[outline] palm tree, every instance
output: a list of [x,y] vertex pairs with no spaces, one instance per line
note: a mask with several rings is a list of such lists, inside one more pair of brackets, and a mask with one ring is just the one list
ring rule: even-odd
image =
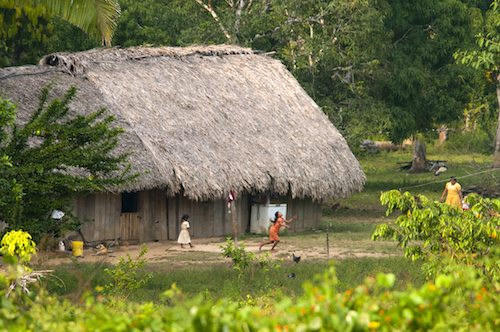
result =
[[19,8],[27,6],[32,7],[40,6],[46,9],[50,14],[59,16],[90,34],[99,36],[104,44],[110,46],[114,29],[116,26],[118,17],[120,16],[120,8],[117,0],[16,0],[15,2]]

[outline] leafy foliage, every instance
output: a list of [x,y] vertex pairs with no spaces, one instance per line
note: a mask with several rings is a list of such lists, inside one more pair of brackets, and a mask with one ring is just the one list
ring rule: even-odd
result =
[[17,263],[17,261],[25,262],[29,262],[31,260],[32,254],[36,254],[36,245],[29,233],[20,230],[18,231],[11,231],[5,234],[2,239],[0,243],[0,253],[4,256],[4,260],[7,259],[13,263]]
[[36,62],[43,52],[43,43],[52,30],[50,23],[50,13],[42,6],[19,6],[16,0],[0,0],[0,67],[15,65],[19,65]]
[[216,303],[207,302],[201,297],[182,301],[182,293],[175,286],[164,293],[166,297],[177,299],[174,306],[156,306],[151,303],[138,304],[121,302],[112,309],[103,297],[94,298],[88,294],[81,297],[79,305],[42,295],[27,304],[18,305],[1,294],[2,306],[0,328],[11,331],[95,330],[106,331],[138,331],[303,331],[421,331],[465,330],[496,331],[499,324],[498,290],[488,284],[469,267],[446,275],[439,275],[434,282],[428,283],[417,289],[410,288],[404,291],[393,291],[394,275],[382,274],[366,279],[364,284],[340,293],[335,290],[338,284],[333,268],[322,276],[318,276],[318,284],[304,283],[305,294],[294,301],[286,297],[276,301],[265,301],[265,308],[222,300]]
[[[86,32],[100,36],[103,42],[110,46],[113,31],[120,13],[120,9],[118,3],[113,0],[95,0],[91,1],[87,0],[60,1],[54,0],[17,0],[17,5],[24,8],[37,7],[41,7],[49,13],[59,16],[65,19],[69,22],[81,28]],[[33,23],[36,23],[36,17]]]
[[473,266],[477,268],[478,273],[486,275],[490,280],[495,281],[500,280],[500,250],[499,246],[500,206],[500,201],[495,199],[485,199],[475,194],[469,194],[465,201],[470,205],[470,210],[463,210],[459,207],[428,200],[424,195],[412,196],[407,192],[403,194],[395,190],[382,194],[381,203],[387,206],[387,215],[397,210],[402,212],[393,224],[380,224],[372,236],[373,241],[381,238],[396,241],[398,245],[405,249],[405,255],[413,260],[420,259],[427,260],[423,267],[429,277],[445,272],[449,265],[453,263],[462,266]]
[[[206,24],[209,20],[208,13],[200,12],[197,7],[198,6],[194,1],[172,0],[164,0],[160,1],[152,0],[143,0],[139,1],[127,0],[120,0],[121,14],[113,39],[113,44],[125,47],[148,44],[176,46],[185,46],[194,43],[214,43],[212,39],[206,39],[211,35],[218,35],[212,30],[216,28]],[[216,42],[224,42],[217,39]]]
[[[245,249],[246,247],[242,241],[238,247],[235,246],[234,242],[231,238],[227,238],[225,246],[219,246],[222,250],[222,256],[232,259],[234,264],[233,268],[239,271],[238,277],[241,279],[240,288],[240,298],[243,298],[242,294],[244,282],[247,281],[246,295],[248,298],[250,285],[254,277],[255,269],[260,268],[264,273],[269,271],[270,267],[278,270],[281,268],[279,263],[283,260],[271,259],[269,251],[261,254],[260,256],[252,252],[247,252]],[[266,285],[263,285],[266,289],[269,285],[269,280],[266,278]]]
[[[48,101],[50,86],[43,90],[38,108],[25,125],[12,124],[2,128],[1,132],[10,134],[1,136],[0,155],[9,156],[10,167],[6,167],[2,170],[4,182],[21,185],[23,190],[22,206],[17,205],[18,200],[9,200],[0,206],[0,212],[8,225],[8,230],[24,229],[35,236],[35,240],[48,231],[59,235],[78,226],[81,222],[72,213],[73,196],[86,194],[114,186],[121,186],[136,180],[139,174],[131,174],[130,165],[127,161],[128,153],[117,155],[114,151],[118,137],[124,130],[120,128],[110,128],[115,117],[105,114],[104,108],[87,116],[79,115],[71,116],[69,104],[76,93],[76,88],[70,88],[62,100]],[[54,209],[62,210],[67,214],[60,220],[53,220],[50,215]],[[12,105],[4,101],[0,104],[2,113],[11,111]]]
[[105,269],[106,272],[112,277],[114,282],[112,284],[106,285],[107,294],[111,295],[116,299],[121,299],[126,300],[132,291],[138,288],[148,280],[151,276],[151,274],[147,274],[140,279],[137,278],[137,270],[143,267],[146,260],[144,257],[148,250],[145,244],[143,244],[141,251],[138,256],[133,260],[127,252],[127,262],[122,255],[119,260],[114,269]]
[[[111,45],[111,40],[120,12],[118,4],[113,0],[96,0],[92,1],[84,0],[63,1],[41,0],[0,0],[0,67],[36,63],[41,56],[46,52],[46,41],[53,31],[58,33],[60,24],[53,24],[51,19],[56,16],[68,21],[93,36],[97,36],[104,44]],[[58,51],[63,51],[64,43],[69,43],[74,36],[68,33],[67,40],[60,45]],[[90,48],[97,45],[89,44]],[[79,50],[73,47],[74,51]]]
[[[49,22],[52,27],[52,31],[48,36],[43,46],[43,50],[44,54],[47,54],[59,52],[75,52],[82,51],[102,46],[98,37],[87,34],[82,30],[57,16],[53,16]],[[71,35],[71,39],[67,37]]]
[[[4,176],[5,171],[12,166],[11,160],[9,156],[5,154],[0,156],[0,174],[3,174],[0,178],[0,209],[6,209],[6,213],[9,215],[14,214],[18,211],[23,194],[21,185],[15,179],[9,179]],[[15,106],[7,99],[0,95],[0,142],[8,138],[8,133],[7,129],[12,125],[15,118],[16,112]]]
[[476,41],[481,50],[473,49],[468,50],[463,48],[454,54],[455,58],[459,60],[462,64],[469,65],[476,69],[482,69],[497,71],[500,64],[500,59],[498,53],[500,49],[500,35],[498,29],[500,25],[500,3],[498,0],[494,0],[491,4],[491,10],[487,12],[485,23],[485,31],[481,32],[476,35]]
[[[500,1],[494,0],[491,4],[491,10],[486,13],[485,26],[485,31],[476,35],[476,39],[479,49],[475,48],[463,48],[455,53],[454,55],[458,62],[475,69],[482,75],[484,82],[486,79],[494,85],[496,89],[497,103],[498,110],[497,115],[500,115],[500,104],[498,103],[500,96],[500,75],[499,71],[500,59],[499,55],[500,47],[500,33],[499,29],[500,25]],[[500,122],[497,121],[496,136],[493,165],[495,167],[500,167]]]

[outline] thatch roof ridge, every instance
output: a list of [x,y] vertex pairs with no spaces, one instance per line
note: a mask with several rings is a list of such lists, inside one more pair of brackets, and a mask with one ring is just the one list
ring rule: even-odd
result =
[[[4,87],[15,103],[20,101],[23,113],[33,109],[38,92],[60,74],[53,93],[58,96],[71,85],[78,86],[79,92],[71,105],[75,112],[84,113],[103,107],[116,116],[118,125],[127,131],[120,140],[117,153],[134,151],[131,160],[135,172],[151,171],[141,177],[142,181],[132,185],[129,189],[135,191],[166,187],[168,195],[182,193],[195,201],[224,198],[230,189],[236,192],[270,192],[282,195],[289,193],[294,197],[310,197],[316,200],[328,198],[343,198],[362,189],[366,178],[359,163],[338,131],[281,62],[243,48],[224,45],[206,47],[194,46],[186,49],[167,48],[100,49],[71,54],[59,53],[55,67],[46,62],[36,67],[16,68],[9,71],[11,76],[0,81],[0,89]],[[132,54],[146,56],[131,59]],[[65,71],[67,76],[51,71]],[[68,63],[76,68],[71,72]]]
[[39,65],[43,67],[60,68],[76,75],[83,74],[84,70],[100,63],[132,61],[137,61],[160,57],[183,57],[196,55],[205,56],[218,56],[248,54],[256,54],[257,52],[251,49],[233,45],[224,45],[192,45],[188,47],[150,47],[140,46],[124,48],[117,47],[109,48],[98,48],[75,53],[69,52],[62,52],[50,54],[45,56],[40,60]]

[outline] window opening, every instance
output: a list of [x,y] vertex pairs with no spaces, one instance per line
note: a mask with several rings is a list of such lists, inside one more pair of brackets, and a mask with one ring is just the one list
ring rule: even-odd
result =
[[121,212],[124,213],[138,212],[138,194],[137,192],[134,192],[130,193],[122,193],[122,207]]

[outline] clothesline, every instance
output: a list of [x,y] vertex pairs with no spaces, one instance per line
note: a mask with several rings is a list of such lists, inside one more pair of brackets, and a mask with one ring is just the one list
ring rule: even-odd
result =
[[[399,188],[399,192],[400,191],[403,189],[415,188],[432,184],[443,182],[447,182],[450,180],[448,179],[446,180],[442,180],[429,182],[422,184],[412,186],[404,187]],[[499,171],[498,169],[495,169],[491,170],[487,170],[475,173],[462,176],[458,177],[456,177],[457,180],[460,179],[468,177],[473,176],[484,173],[490,172]]]
[[[417,185],[397,188],[401,191],[404,189],[407,189],[420,187],[428,185],[433,184],[444,182],[448,182],[450,180],[448,179],[445,180],[433,181]],[[456,177],[456,179],[460,179],[485,173],[491,172],[500,171],[500,169],[493,169],[491,170],[487,170],[474,173],[458,177]],[[359,196],[379,196],[379,194],[363,194]],[[390,190],[384,190],[384,192],[392,190],[393,189],[388,189]]]
[[[404,189],[407,189],[420,187],[428,185],[433,184],[444,182],[448,182],[450,180],[448,179],[445,180],[433,181],[417,185],[397,188],[400,192]],[[499,169],[494,169],[492,170],[487,170],[474,173],[458,177],[456,177],[456,179],[460,179],[484,173],[499,171],[500,171]],[[379,194],[363,194],[360,196],[379,196]],[[383,192],[389,191],[393,189],[388,189],[390,190],[384,190]],[[396,189],[394,189],[394,190],[398,190]]]

